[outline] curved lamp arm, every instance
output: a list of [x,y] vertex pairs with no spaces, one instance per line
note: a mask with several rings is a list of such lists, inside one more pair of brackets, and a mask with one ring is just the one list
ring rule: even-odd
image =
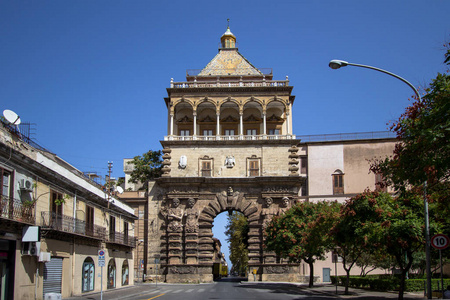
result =
[[339,69],[339,68],[347,66],[347,65],[359,67],[366,68],[378,71],[387,74],[396,78],[404,82],[405,83],[414,90],[414,92],[421,102],[421,98],[416,88],[408,81],[400,76],[388,71],[375,67],[372,66],[353,63],[350,63],[346,61],[340,60],[331,60],[329,64],[329,67],[333,69]]

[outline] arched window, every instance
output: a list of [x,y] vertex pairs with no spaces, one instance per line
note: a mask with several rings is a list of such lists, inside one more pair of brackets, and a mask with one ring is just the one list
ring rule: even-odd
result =
[[92,291],[94,290],[95,272],[95,265],[93,260],[91,257],[87,257],[83,263],[82,272],[82,292],[87,292]]
[[122,268],[122,286],[128,285],[129,283],[129,269],[127,260],[126,259],[123,263]]
[[334,195],[339,194],[344,194],[344,174],[340,169],[336,169],[332,175],[333,183],[333,193]]
[[111,259],[108,264],[108,277],[107,288],[110,289],[115,288],[116,286],[116,267],[114,259]]

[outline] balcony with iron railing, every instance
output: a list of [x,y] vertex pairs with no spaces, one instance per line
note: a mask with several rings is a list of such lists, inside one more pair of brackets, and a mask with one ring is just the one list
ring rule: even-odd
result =
[[106,236],[106,228],[98,225],[86,223],[86,221],[77,219],[69,216],[63,215],[58,215],[54,212],[45,211],[47,212],[41,212],[42,220],[42,228],[62,232],[79,235],[85,236],[100,240],[105,240]]
[[0,219],[4,219],[19,222],[33,225],[35,224],[34,209],[34,205],[28,202],[22,202],[22,201],[8,196],[0,195]]
[[136,245],[136,239],[134,236],[130,236],[130,235],[117,232],[109,232],[107,236],[107,238],[106,242],[111,243],[129,246],[134,248]]

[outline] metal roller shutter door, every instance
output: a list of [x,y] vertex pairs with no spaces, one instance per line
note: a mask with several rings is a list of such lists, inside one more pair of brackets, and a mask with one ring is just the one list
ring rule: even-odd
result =
[[48,293],[56,293],[61,294],[62,276],[62,258],[51,258],[51,261],[44,264],[44,274],[43,291],[44,297]]

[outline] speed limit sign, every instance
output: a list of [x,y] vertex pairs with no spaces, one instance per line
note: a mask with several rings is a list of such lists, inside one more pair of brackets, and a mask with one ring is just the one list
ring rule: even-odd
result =
[[431,239],[431,243],[433,247],[437,249],[442,250],[448,247],[450,242],[449,238],[447,235],[443,234],[435,234]]

